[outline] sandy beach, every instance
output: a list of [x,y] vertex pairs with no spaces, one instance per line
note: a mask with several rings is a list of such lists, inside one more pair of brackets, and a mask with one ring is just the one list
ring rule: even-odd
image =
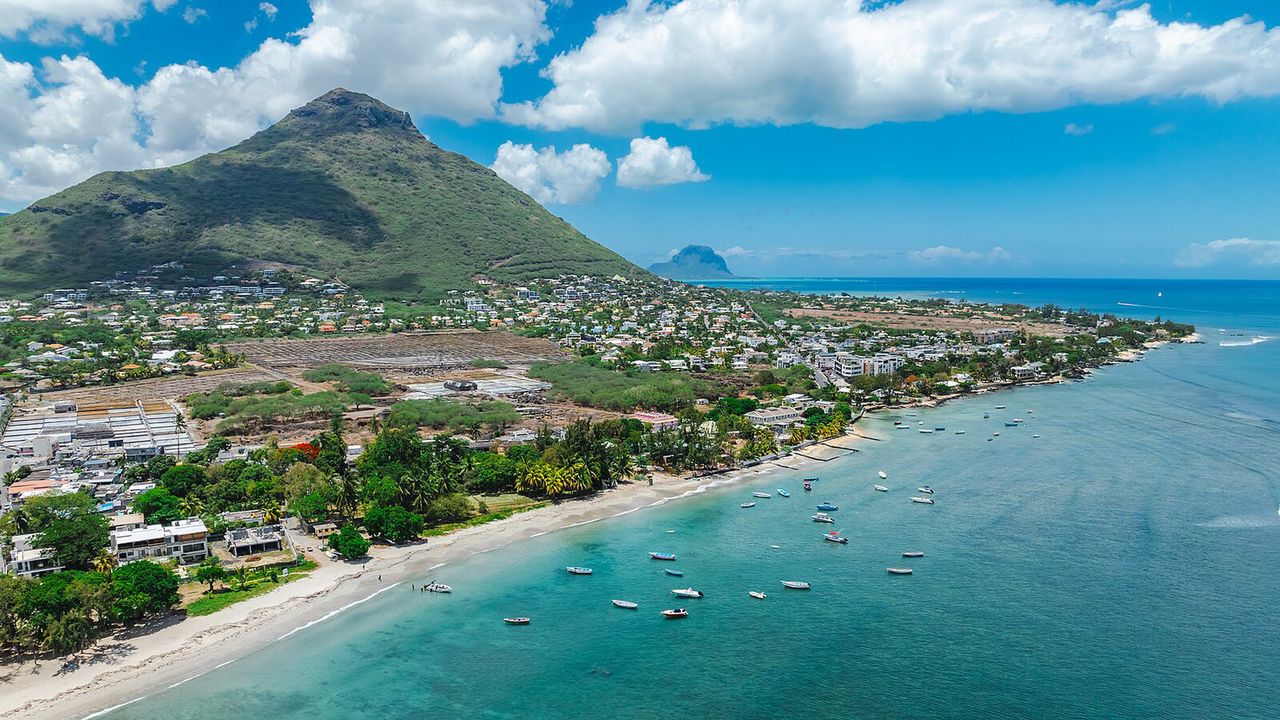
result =
[[702,477],[655,475],[652,487],[641,478],[587,498],[550,505],[408,547],[375,547],[367,563],[332,562],[320,557],[321,566],[307,577],[208,616],[170,620],[167,627],[134,629],[102,640],[82,654],[78,669],[62,673],[62,658],[0,665],[0,716],[17,720],[90,718],[216,669],[314,624],[326,621],[348,608],[405,583],[420,581],[431,569],[550,532],[602,520],[768,474],[820,468],[826,460],[844,455],[866,435],[851,434],[748,468]]

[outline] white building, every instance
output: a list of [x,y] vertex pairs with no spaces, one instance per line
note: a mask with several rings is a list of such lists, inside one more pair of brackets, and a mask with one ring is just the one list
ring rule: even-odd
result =
[[743,416],[753,425],[761,426],[778,425],[786,425],[801,418],[803,413],[799,408],[784,406],[779,407],[761,408],[748,412]]
[[892,374],[904,365],[904,359],[900,356],[888,354],[878,354],[871,357],[862,359],[863,370],[863,374],[872,375]]
[[835,353],[833,366],[834,371],[842,377],[848,379],[860,376],[864,373],[864,369],[863,358],[847,352],[840,352]]
[[16,575],[36,577],[60,571],[65,568],[56,561],[56,551],[52,548],[36,548],[33,543],[38,534],[13,535],[11,542],[12,546],[7,560],[0,554],[0,571],[9,572]]
[[147,558],[166,559],[176,559],[181,564],[197,563],[208,557],[207,528],[199,518],[186,518],[168,526],[148,525],[127,530],[119,530],[110,532],[110,550],[117,558],[121,564]]

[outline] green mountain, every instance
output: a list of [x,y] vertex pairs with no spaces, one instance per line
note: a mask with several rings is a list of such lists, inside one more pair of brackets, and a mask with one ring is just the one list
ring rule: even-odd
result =
[[567,273],[634,276],[648,273],[590,239],[484,167],[459,154],[445,151],[422,136],[407,114],[362,94],[336,88],[234,147],[171,168],[102,173],[0,220],[0,295],[21,294],[111,277],[118,270],[137,270],[172,261],[183,262],[187,274],[202,279],[245,261],[277,264],[340,281],[373,295],[398,297],[435,296],[447,289],[466,287],[478,277],[517,282]]
[[737,277],[729,270],[725,259],[708,246],[688,245],[666,262],[651,264],[649,271],[667,278],[679,280],[719,279]]

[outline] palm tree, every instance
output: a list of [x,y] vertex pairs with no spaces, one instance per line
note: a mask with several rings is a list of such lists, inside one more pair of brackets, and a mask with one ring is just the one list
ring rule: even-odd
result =
[[188,496],[180,499],[179,504],[179,509],[185,517],[196,517],[200,515],[204,512],[204,507],[201,501],[197,498]]
[[276,524],[281,520],[282,510],[280,506],[273,506],[263,509],[263,520],[264,524],[271,525]]
[[359,483],[353,473],[335,473],[331,480],[337,490],[337,504],[340,514],[347,518],[351,516],[359,500]]
[[114,554],[103,548],[91,561],[91,566],[94,571],[101,573],[110,577],[114,569],[118,564],[118,559]]
[[239,590],[244,591],[250,578],[250,572],[248,568],[244,566],[240,566],[231,572],[233,581],[237,584]]

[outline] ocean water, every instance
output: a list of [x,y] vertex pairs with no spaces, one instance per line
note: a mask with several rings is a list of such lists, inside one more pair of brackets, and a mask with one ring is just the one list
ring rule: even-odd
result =
[[[866,419],[861,452],[824,464],[811,494],[801,489],[801,472],[744,482],[610,520],[555,533],[436,570],[431,576],[456,588],[452,596],[425,596],[401,586],[224,667],[110,713],[110,720],[506,718],[1274,718],[1280,716],[1280,360],[1280,335],[1280,284],[1172,288],[1164,283],[1165,317],[1207,324],[1205,344],[1164,347],[1138,363],[1105,368],[1085,382],[976,396],[935,409]],[[1093,308],[1143,297],[1078,287],[1028,296],[1027,300]],[[818,525],[808,518],[824,499],[839,504],[835,526]],[[937,489],[933,507],[908,501],[922,483]],[[894,419],[947,429],[930,434],[892,429]],[[669,590],[690,585],[707,593],[701,600],[675,600]],[[792,492],[741,510],[754,490]],[[843,547],[819,539],[832,526],[852,540]],[[562,569],[571,563],[594,567],[593,577],[572,577]],[[664,620],[659,609],[688,607],[689,619]],[[783,590],[782,579],[809,580],[812,591]],[[678,563],[651,561],[647,551],[675,552]],[[613,608],[611,597],[640,602],[636,612]],[[534,619],[526,628],[502,624],[511,614]],[[889,566],[911,566],[914,576],[889,576]],[[890,493],[871,490],[883,468]],[[904,560],[901,551],[919,549],[925,558]],[[672,566],[686,571],[684,579],[663,575]],[[748,590],[766,591],[764,602],[747,597]]]

